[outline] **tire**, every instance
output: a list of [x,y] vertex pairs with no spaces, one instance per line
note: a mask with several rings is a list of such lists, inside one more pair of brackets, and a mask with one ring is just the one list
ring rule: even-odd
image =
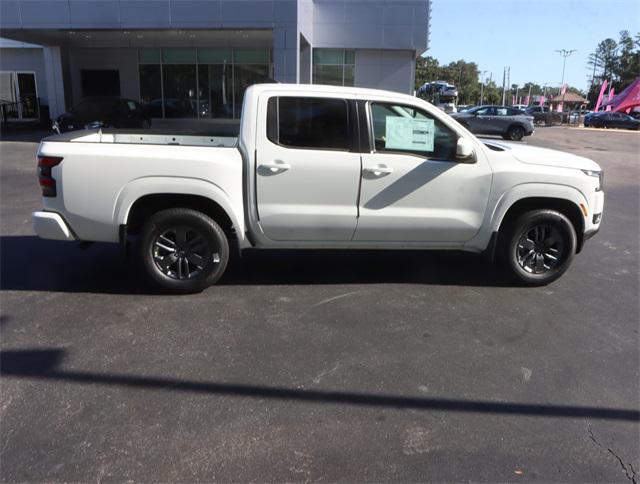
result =
[[145,223],[139,235],[136,256],[143,273],[155,287],[175,293],[190,293],[199,292],[218,281],[225,271],[229,258],[229,244],[225,233],[215,221],[203,213],[192,209],[176,208],[157,212]]
[[506,139],[514,141],[521,141],[525,134],[525,129],[521,126],[515,125],[508,128],[505,138]]
[[508,274],[514,281],[523,285],[532,286],[545,285],[557,279],[569,268],[575,255],[577,244],[577,236],[572,223],[567,217],[558,211],[547,209],[540,209],[527,212],[519,216],[511,226],[506,228],[504,236],[500,236],[499,255]]

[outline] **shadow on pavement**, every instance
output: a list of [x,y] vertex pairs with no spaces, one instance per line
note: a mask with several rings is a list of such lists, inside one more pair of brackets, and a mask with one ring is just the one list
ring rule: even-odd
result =
[[[405,283],[445,285],[507,286],[494,268],[479,255],[459,252],[429,251],[320,250],[248,250],[241,257],[232,260],[226,274],[218,285],[269,285]],[[82,251],[76,243],[45,240],[32,236],[1,236],[0,241],[0,286],[3,290],[139,294],[151,294],[156,293],[138,276],[133,259],[127,260],[116,244],[97,243]]]
[[229,383],[221,383],[185,380],[172,378],[89,372],[61,369],[57,368],[65,357],[66,350],[54,348],[55,349],[37,349],[5,350],[0,353],[0,365],[3,377],[28,378],[72,383],[102,385],[115,385],[136,389],[152,389],[170,392],[188,392],[192,393],[316,403],[341,404],[359,406],[475,413],[547,417],[584,418],[640,422],[640,410],[585,406],[517,403],[511,402],[413,397],[336,391],[297,389]]

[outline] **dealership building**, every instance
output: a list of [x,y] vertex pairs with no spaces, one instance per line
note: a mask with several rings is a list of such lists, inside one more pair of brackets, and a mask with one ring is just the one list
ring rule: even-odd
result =
[[239,118],[243,92],[249,84],[267,81],[328,84],[379,88],[408,93],[413,92],[415,59],[428,48],[430,0],[43,0],[0,0],[0,97],[3,101],[22,102],[19,116],[26,119],[33,114],[35,100],[48,107],[52,118],[90,96],[117,96],[146,102],[155,118]]

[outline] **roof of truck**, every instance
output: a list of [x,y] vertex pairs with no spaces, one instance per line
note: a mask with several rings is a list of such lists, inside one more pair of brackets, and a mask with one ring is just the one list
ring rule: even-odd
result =
[[380,96],[387,97],[392,96],[398,98],[404,97],[415,101],[416,97],[406,94],[397,92],[375,89],[355,87],[347,87],[327,85],[317,84],[298,84],[276,83],[269,83],[267,84],[254,84],[249,88],[258,92],[271,91],[275,91],[329,93],[334,93],[337,95],[352,95],[357,94],[373,96]]

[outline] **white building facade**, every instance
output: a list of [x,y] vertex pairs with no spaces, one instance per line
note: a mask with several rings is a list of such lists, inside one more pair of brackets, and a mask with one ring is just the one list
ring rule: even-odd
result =
[[428,48],[431,0],[30,0],[0,0],[0,36],[8,40],[0,45],[0,63],[2,96],[36,95],[55,117],[88,96],[116,96],[144,101],[156,118],[239,118],[243,92],[249,84],[268,81],[348,85],[378,88],[411,93],[414,87],[415,58]]

